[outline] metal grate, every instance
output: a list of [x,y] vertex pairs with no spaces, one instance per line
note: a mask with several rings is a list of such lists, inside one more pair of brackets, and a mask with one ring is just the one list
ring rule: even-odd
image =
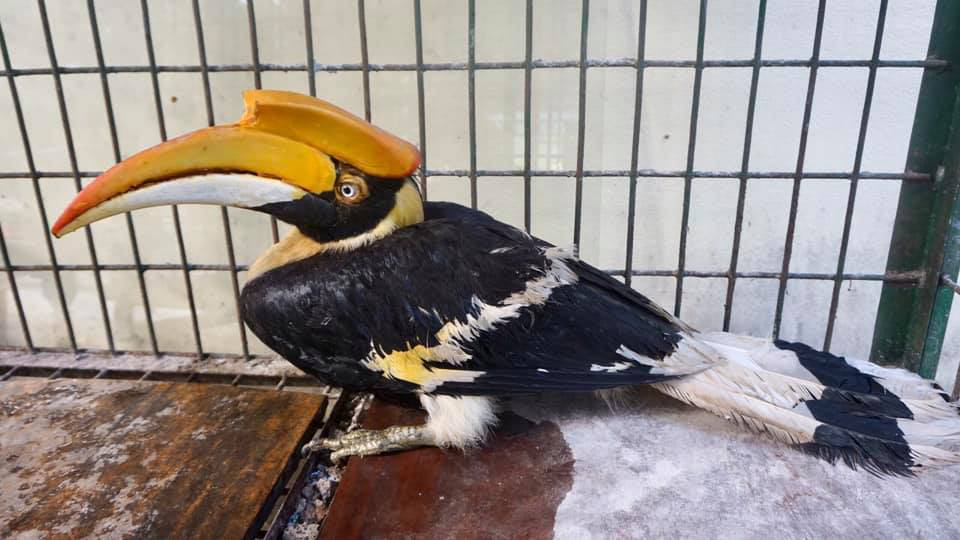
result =
[[[565,177],[575,179],[573,242],[581,243],[584,182],[603,177],[629,178],[629,200],[624,267],[605,270],[630,284],[635,276],[659,276],[676,278],[674,313],[680,316],[685,282],[689,278],[727,278],[722,329],[729,330],[736,286],[741,278],[777,280],[778,288],[773,334],[779,336],[788,282],[792,280],[817,280],[833,282],[824,347],[830,349],[843,281],[877,281],[909,287],[921,285],[925,274],[921,270],[860,273],[846,272],[846,260],[859,181],[865,179],[930,184],[935,180],[926,172],[869,172],[861,167],[877,72],[884,68],[912,68],[933,72],[951,68],[947,59],[880,60],[889,0],[880,0],[871,58],[847,60],[820,59],[827,0],[819,0],[812,50],[808,59],[762,59],[767,0],[759,0],[753,56],[746,59],[705,60],[704,56],[708,0],[700,0],[695,60],[650,60],[645,55],[648,1],[640,0],[637,53],[635,58],[597,59],[588,58],[590,0],[582,0],[578,59],[545,61],[533,58],[533,29],[538,20],[532,0],[526,0],[523,61],[476,62],[476,0],[468,0],[467,62],[424,63],[421,0],[413,0],[416,63],[372,64],[368,57],[365,0],[357,0],[361,63],[327,64],[315,62],[310,0],[303,0],[304,64],[260,63],[254,1],[246,1],[251,63],[208,65],[204,40],[204,27],[198,0],[192,0],[192,14],[199,54],[195,65],[157,65],[148,2],[140,2],[148,65],[105,65],[93,0],[86,0],[97,61],[97,66],[59,66],[44,0],[37,0],[50,67],[22,69],[14,67],[0,24],[1,75],[7,78],[28,167],[27,171],[0,171],[0,179],[31,178],[41,220],[49,264],[20,265],[11,263],[0,228],[0,249],[27,348],[35,351],[17,285],[17,272],[52,271],[71,352],[79,352],[61,278],[61,272],[93,272],[109,352],[116,353],[101,278],[102,272],[126,270],[137,272],[139,291],[147,315],[146,327],[153,355],[160,355],[143,273],[155,270],[181,270],[190,310],[195,355],[205,356],[190,273],[201,269],[228,272],[236,301],[239,293],[238,273],[247,267],[237,264],[227,210],[222,208],[222,224],[228,264],[191,264],[187,258],[178,209],[172,208],[179,263],[145,264],[141,260],[132,218],[125,216],[134,256],[134,264],[99,264],[92,234],[85,232],[91,264],[59,264],[49,234],[40,178],[72,178],[78,190],[82,179],[97,176],[101,171],[79,170],[61,76],[75,74],[99,74],[115,161],[121,159],[108,74],[150,73],[159,138],[167,140],[158,73],[201,73],[207,123],[214,125],[209,73],[250,72],[258,89],[264,72],[305,72],[311,96],[316,94],[316,73],[361,72],[365,118],[371,118],[370,72],[416,72],[419,132],[419,145],[424,157],[420,170],[424,196],[428,196],[431,177],[468,177],[471,203],[476,208],[478,177],[514,176],[523,178],[523,225],[531,230],[531,177]],[[819,69],[868,68],[868,79],[851,171],[809,172],[803,168]],[[792,171],[751,170],[751,146],[760,72],[770,67],[797,67],[809,70],[796,166]],[[638,153],[642,117],[644,75],[647,68],[693,69],[694,76],[686,164],[683,170],[642,169]],[[751,78],[741,165],[738,170],[698,170],[694,168],[701,89],[704,69],[751,68]],[[629,170],[592,170],[584,168],[585,125],[588,72],[608,68],[635,68],[636,90],[633,106],[632,150]],[[477,137],[475,73],[479,70],[522,70],[524,75],[523,169],[512,170],[477,168]],[[576,168],[572,170],[534,170],[531,158],[531,102],[533,70],[578,68],[579,80]],[[842,179],[850,181],[836,272],[818,273],[790,271],[801,186],[807,179]],[[640,178],[672,178],[684,181],[678,261],[675,271],[633,268],[637,188]],[[690,220],[692,183],[694,179],[738,179],[739,187],[729,265],[725,271],[693,271],[687,267],[687,227]],[[748,179],[793,179],[782,266],[779,272],[745,272],[738,269]],[[469,169],[428,169],[424,72],[459,71],[467,72]],[[70,171],[36,170],[18,91],[18,77],[53,76],[70,162]],[[244,325],[236,310],[243,358],[251,358]],[[944,279],[945,288],[958,290],[949,274]],[[278,236],[276,220],[271,222],[273,240]]]

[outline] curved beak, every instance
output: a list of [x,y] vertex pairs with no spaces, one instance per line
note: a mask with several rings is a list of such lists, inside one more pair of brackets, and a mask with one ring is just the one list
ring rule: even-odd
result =
[[133,156],[108,170],[83,189],[62,213],[52,228],[53,234],[58,237],[95,221],[117,214],[141,208],[169,204],[212,204],[252,208],[266,204],[300,199],[308,192],[321,192],[331,189],[335,178],[335,167],[328,156],[302,143],[279,136],[238,126],[228,126],[203,129],[156,146]]
[[371,174],[388,178],[402,178],[412,173],[419,164],[419,152],[411,145],[326,102],[294,93],[273,91],[248,91],[244,96],[246,111],[241,120],[233,124],[203,129],[163,143],[132,156],[103,173],[81,191],[61,214],[51,231],[58,237],[98,220],[120,213],[151,206],[197,203],[253,208],[298,200],[309,194],[316,195],[333,190],[337,172],[332,156]]

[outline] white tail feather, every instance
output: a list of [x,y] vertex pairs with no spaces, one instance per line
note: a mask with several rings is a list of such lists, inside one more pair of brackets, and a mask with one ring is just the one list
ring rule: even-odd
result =
[[[768,433],[776,439],[787,444],[799,444],[813,441],[813,432],[819,424],[816,420],[776,406],[745,394],[733,393],[724,388],[715,386],[709,381],[704,379],[704,373],[674,381],[654,384],[653,387],[679,400],[699,408],[704,409],[759,433]],[[724,367],[719,367],[710,371],[722,371]]]
[[[721,383],[733,384],[732,390],[750,392],[754,397],[771,400],[782,406],[791,407],[807,399],[818,399],[827,387],[800,365],[794,352],[776,348],[770,340],[719,332],[696,335],[700,341],[713,348],[731,365],[729,376],[719,377]],[[956,420],[960,412],[957,403],[945,401],[932,386],[931,382],[905,370],[878,366],[864,361],[845,359],[847,363],[862,372],[878,377],[883,387],[900,398],[918,422],[928,422],[940,419]]]
[[[814,452],[832,459],[842,458],[875,471],[905,474],[903,470],[889,470],[890,457],[909,455],[908,466],[960,463],[960,418],[956,404],[946,402],[929,382],[902,370],[891,370],[863,362],[847,361],[846,365],[877,378],[884,388],[878,394],[866,395],[840,390],[821,400],[828,388],[803,366],[794,352],[777,347],[771,341],[722,333],[684,335],[686,346],[661,362],[666,365],[704,363],[713,364],[711,368],[699,373],[653,385],[657,389],[675,398],[733,421],[754,431],[766,433],[783,442],[794,444],[811,443],[821,449]],[[910,412],[889,417],[869,410],[867,403],[880,402],[899,407],[901,402]],[[823,408],[828,408],[842,426],[828,424],[822,417]],[[834,447],[826,435],[840,433],[840,446]],[[818,402],[819,417],[811,413],[808,403]],[[863,448],[858,444],[843,444],[847,437],[866,443]],[[860,407],[859,412],[847,413],[849,407]],[[828,429],[818,434],[818,428]]]

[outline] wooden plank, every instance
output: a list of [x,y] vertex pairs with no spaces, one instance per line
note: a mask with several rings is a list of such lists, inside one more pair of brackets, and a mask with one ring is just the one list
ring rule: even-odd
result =
[[241,538],[247,533],[309,427],[322,416],[325,399],[320,395],[235,388],[230,386],[97,380],[61,380],[13,379],[0,384],[0,537],[76,538],[81,537],[138,538],[200,537]]
[[[381,456],[350,459],[321,531],[321,538],[552,538],[556,510],[573,484],[573,458],[557,425],[551,422],[535,424],[513,416],[502,419],[500,430],[484,448],[466,452],[428,448]],[[393,425],[422,423],[422,413],[375,401],[365,416],[364,428],[377,429]]]

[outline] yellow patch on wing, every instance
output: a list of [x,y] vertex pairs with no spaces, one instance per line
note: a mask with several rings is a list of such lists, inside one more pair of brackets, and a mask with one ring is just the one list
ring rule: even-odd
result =
[[456,324],[451,322],[447,322],[436,332],[435,337],[439,342],[444,343],[451,341],[457,328]]
[[385,355],[374,354],[369,360],[368,367],[381,372],[387,377],[415,384],[427,391],[431,391],[445,382],[471,382],[484,373],[480,371],[437,368],[425,366],[425,361],[442,360],[437,353],[437,348],[429,348],[421,345],[417,345],[409,349],[401,351],[395,351]]

